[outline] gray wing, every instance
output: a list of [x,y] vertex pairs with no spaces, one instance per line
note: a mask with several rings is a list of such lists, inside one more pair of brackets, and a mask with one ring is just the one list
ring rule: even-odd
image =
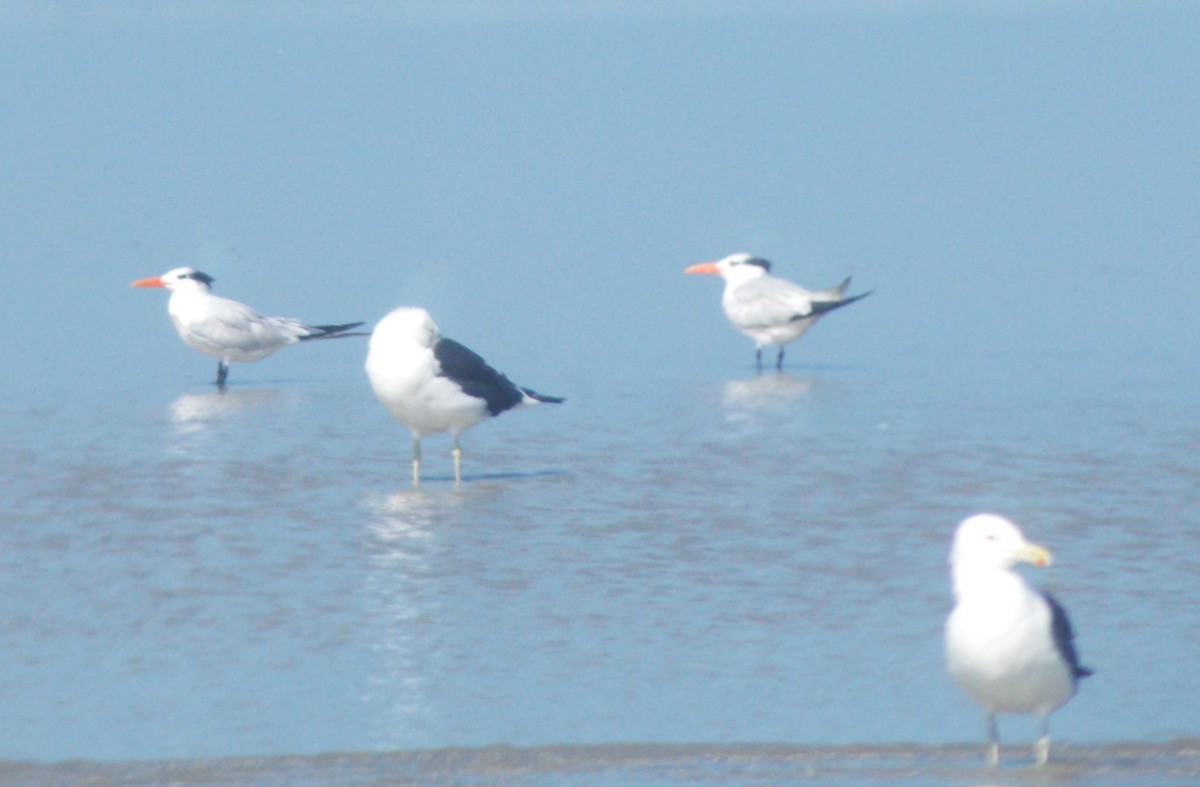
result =
[[202,317],[190,316],[186,322],[178,322],[180,333],[197,342],[238,354],[255,354],[269,351],[294,342],[307,331],[304,325],[295,319],[266,317],[250,307],[237,301],[215,297],[210,300]]
[[731,292],[723,303],[729,319],[737,326],[743,328],[766,328],[780,325],[812,315],[815,294],[784,279],[766,275],[748,281]]

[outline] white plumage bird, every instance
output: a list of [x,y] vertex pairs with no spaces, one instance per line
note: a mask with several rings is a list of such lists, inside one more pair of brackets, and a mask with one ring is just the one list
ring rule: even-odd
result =
[[461,485],[461,452],[459,436],[465,429],[513,408],[540,403],[561,403],[563,398],[542,395],[513,383],[505,376],[487,364],[482,357],[456,341],[440,336],[436,324],[425,309],[401,306],[386,315],[375,327],[371,335],[365,368],[377,398],[394,417],[411,430],[413,436],[412,455],[413,486],[420,487],[421,439],[426,436],[449,431],[453,439],[452,453],[456,487]]
[[956,531],[950,558],[953,586],[956,603],[946,622],[944,643],[948,670],[961,689],[986,710],[989,741],[986,761],[993,766],[1000,760],[996,713],[1036,714],[1041,719],[1041,736],[1035,745],[1035,761],[1043,765],[1049,758],[1048,716],[1073,697],[1079,680],[1093,673],[1079,663],[1070,622],[1063,607],[1048,593],[1032,588],[1012,569],[1018,561],[1048,567],[1052,556],[1044,547],[1027,541],[1015,523],[995,514],[978,514],[963,521]]
[[784,345],[799,338],[825,314],[863,298],[871,292],[848,297],[843,295],[850,282],[850,277],[835,287],[818,291],[809,291],[791,282],[770,274],[771,262],[747,253],[736,253],[718,261],[696,264],[685,269],[685,273],[720,275],[725,283],[722,304],[726,315],[734,327],[755,341],[757,368],[762,369],[762,348],[774,344],[779,345],[775,368],[783,369]]
[[247,305],[210,293],[213,277],[189,267],[180,267],[158,276],[140,279],[131,283],[132,287],[161,287],[171,291],[168,312],[179,335],[188,346],[202,353],[218,359],[217,387],[224,388],[230,363],[258,361],[286,346],[305,340],[367,335],[363,333],[346,333],[363,322],[334,325],[309,326],[295,319],[264,316]]

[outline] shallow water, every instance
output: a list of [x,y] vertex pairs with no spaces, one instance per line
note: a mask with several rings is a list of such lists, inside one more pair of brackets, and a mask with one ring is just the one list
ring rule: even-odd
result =
[[913,745],[818,747],[776,744],[615,744],[594,746],[492,747],[291,756],[225,758],[202,760],[37,763],[0,761],[0,780],[9,785],[76,784],[267,785],[492,784],[548,785],[709,784],[782,785],[800,784],[875,785],[979,784],[992,785],[1192,785],[1200,774],[1200,745],[1193,739],[1160,744],[1114,744],[1065,747],[1052,763],[1036,768],[1019,754],[996,769],[981,766],[978,747]]
[[[943,674],[939,631],[950,601],[945,558],[954,524],[979,509],[1006,512],[1056,553],[1055,567],[1026,575],[1055,590],[1073,616],[1084,662],[1097,672],[1052,720],[1056,739],[1072,743],[1164,741],[1200,733],[1197,505],[1200,476],[1196,371],[1171,358],[1064,357],[956,359],[953,366],[919,355],[862,366],[795,366],[786,374],[654,372],[634,378],[576,372],[564,405],[508,414],[465,435],[464,489],[454,492],[446,439],[426,441],[424,488],[409,489],[408,438],[372,399],[364,380],[273,382],[250,366],[225,394],[186,384],[102,393],[85,400],[10,401],[3,411],[5,493],[0,515],[0,758],[16,760],[201,758],[543,744],[788,742],[797,744],[974,743],[983,737],[982,718]],[[1003,740],[1018,747],[1035,737],[1033,724],[1016,718],[1002,724]]]

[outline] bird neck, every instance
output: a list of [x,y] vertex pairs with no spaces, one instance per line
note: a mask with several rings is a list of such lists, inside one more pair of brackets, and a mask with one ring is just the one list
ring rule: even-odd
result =
[[724,272],[723,277],[725,280],[727,290],[734,288],[754,279],[760,278],[769,274],[763,268],[753,265],[742,265],[733,267]]
[[956,563],[952,569],[952,582],[955,595],[960,601],[967,599],[992,599],[1005,597],[1005,591],[1023,586],[1024,580],[1010,568],[997,566],[993,563],[979,562]]
[[188,279],[175,284],[171,289],[172,298],[181,298],[202,297],[210,294],[210,289],[209,285],[201,281]]

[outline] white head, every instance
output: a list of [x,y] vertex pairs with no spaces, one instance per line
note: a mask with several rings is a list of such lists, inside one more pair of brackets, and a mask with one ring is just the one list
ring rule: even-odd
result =
[[684,272],[691,274],[707,274],[720,275],[731,285],[767,274],[770,269],[771,263],[764,259],[743,252],[730,255],[718,261],[702,263],[688,267]]
[[211,284],[214,280],[211,276],[189,267],[181,267],[169,271],[161,275],[138,280],[131,283],[132,287],[162,287],[174,291],[191,291],[208,292]]
[[427,311],[417,307],[399,307],[390,312],[375,326],[369,341],[369,351],[377,347],[390,346],[415,345],[426,348],[432,347],[439,339],[438,328]]
[[996,514],[984,513],[969,517],[958,526],[951,551],[950,562],[955,571],[969,567],[984,568],[1011,569],[1017,562],[1027,562],[1040,567],[1048,566],[1052,562],[1051,554],[1044,547],[1027,541],[1017,525],[1005,518]]

